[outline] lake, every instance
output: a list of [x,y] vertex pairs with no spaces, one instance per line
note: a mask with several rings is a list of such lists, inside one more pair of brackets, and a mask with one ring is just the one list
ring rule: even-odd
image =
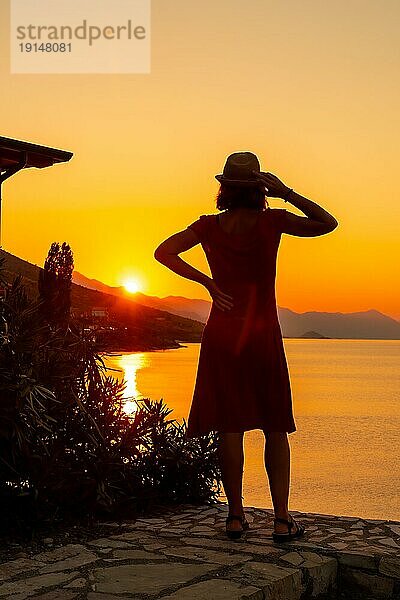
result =
[[[297,431],[288,435],[291,452],[291,483],[289,510],[363,517],[367,518],[400,520],[400,391],[400,340],[388,340],[284,339],[284,343],[292,386],[293,410]],[[184,348],[151,352],[127,353],[106,358],[108,367],[119,371],[108,373],[127,379],[126,397],[148,397],[154,400],[164,399],[169,408],[173,409],[168,418],[187,421],[195,380],[200,343],[190,343]],[[245,458],[243,488],[244,505],[273,508],[264,466],[264,436],[261,430],[245,432]],[[127,411],[137,406],[127,401]]]

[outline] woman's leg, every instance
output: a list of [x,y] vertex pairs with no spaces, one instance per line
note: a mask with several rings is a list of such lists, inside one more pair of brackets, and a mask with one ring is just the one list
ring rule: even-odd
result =
[[[271,495],[274,508],[275,517],[289,519],[288,505],[290,481],[290,449],[287,436],[287,432],[270,432],[264,431],[265,439],[265,465],[269,480]],[[288,529],[287,525],[279,523],[275,523],[275,531],[278,533],[286,533]],[[294,533],[297,530],[295,525],[290,532]]]
[[[242,492],[243,466],[244,462],[243,439],[244,433],[240,433],[219,433],[218,454],[219,462],[221,470],[222,481],[229,507],[229,514],[243,515]],[[229,523],[229,530],[241,529],[241,525],[238,520],[234,520]]]

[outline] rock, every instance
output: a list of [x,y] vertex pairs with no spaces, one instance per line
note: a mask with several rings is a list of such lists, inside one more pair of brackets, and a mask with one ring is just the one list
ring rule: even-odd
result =
[[342,550],[348,547],[349,544],[348,543],[340,542],[330,542],[329,545],[337,549],[338,550]]
[[174,534],[178,535],[184,532],[185,530],[182,528],[169,527],[165,529],[161,529],[160,533]]
[[[202,525],[198,526],[195,526],[191,528],[190,533],[193,534],[193,533],[205,535],[215,535],[217,531],[213,528],[206,526],[207,525],[201,526]],[[167,531],[171,528],[166,528],[165,531]],[[163,529],[160,531],[162,532],[165,530]]]
[[27,597],[39,592],[46,588],[66,583],[71,580],[76,578],[79,573],[75,572],[72,572],[67,574],[63,573],[56,573],[40,575],[14,582],[9,582],[0,586],[0,598],[9,598],[13,595],[17,595],[23,597]]
[[4,563],[0,567],[0,582],[8,580],[17,575],[22,575],[31,572],[35,571],[46,563],[42,562],[35,557],[35,559],[22,558]]
[[61,590],[56,590],[39,595],[35,597],[39,600],[74,600],[78,597],[78,593],[73,591],[67,591],[65,589]]
[[337,572],[338,564],[336,558],[323,556],[312,552],[302,551],[301,554],[305,560],[300,566],[302,570],[307,571],[311,585],[310,593],[312,597],[316,597],[320,595],[332,593],[336,591],[337,581]]
[[41,574],[58,572],[63,571],[74,568],[79,568],[85,565],[90,564],[99,560],[97,556],[93,553],[85,550],[74,556],[65,559],[48,565],[40,569]]
[[135,521],[135,525],[166,525],[167,523],[166,519],[162,518],[149,518],[145,519],[138,519]]
[[163,556],[161,555],[145,551],[146,550],[137,549],[131,548],[133,549],[120,549],[114,550],[113,555],[114,559],[126,560],[131,559],[159,560],[165,560]]
[[78,554],[86,550],[84,546],[79,544],[69,544],[57,549],[40,553],[35,558],[42,561],[47,562],[54,562],[65,559]]
[[230,554],[226,552],[219,552],[215,550],[193,546],[179,546],[177,547],[169,547],[162,550],[162,553],[168,556],[173,556],[197,560],[224,565],[233,565],[251,560],[251,556],[246,555],[242,555],[238,553]]
[[181,588],[173,594],[166,596],[162,596],[161,600],[203,600],[206,598],[213,600],[263,600],[264,596],[263,592],[259,589],[251,585],[243,585],[224,579],[211,579]]
[[271,542],[273,541],[271,537],[271,529],[259,528],[254,528],[250,529],[252,530],[247,532],[247,535],[251,535],[255,533],[257,534],[255,538],[258,541],[262,541],[263,544],[265,540],[266,541]]
[[159,593],[163,590],[175,585],[182,585],[189,582],[194,578],[211,573],[219,568],[215,565],[207,564],[187,564],[166,562],[161,564],[154,563],[116,566],[94,570],[95,590],[93,591],[109,594],[115,594],[132,593],[132,589],[136,594],[148,594],[155,595]]
[[88,542],[88,545],[92,546],[108,548],[118,548],[120,549],[127,548],[125,549],[132,548],[132,544],[131,544],[119,539],[103,538],[92,540],[92,541]]
[[252,585],[262,590],[266,598],[270,598],[276,600],[298,600],[304,591],[302,580],[301,571],[297,569],[282,567],[269,563],[265,563],[253,561],[249,561],[240,568],[235,570],[232,575],[232,579],[239,582],[244,580],[251,581]]
[[293,541],[289,542],[290,547],[294,547],[300,550],[301,548],[312,550],[312,551],[325,550],[326,546],[319,545],[314,543],[303,542],[302,540],[291,540]]
[[387,575],[395,578],[400,579],[400,556],[384,556],[380,559],[379,566],[379,572],[385,575]]
[[152,540],[154,539],[153,535],[142,531],[134,530],[136,531],[111,536],[110,539],[114,540],[118,540],[132,542],[142,542],[148,540]]
[[389,599],[392,597],[394,588],[394,580],[390,578],[368,573],[348,567],[342,566],[340,573],[340,585],[341,589],[345,589],[347,593],[351,592],[353,590],[359,593],[363,593],[368,596],[375,598],[385,598]]
[[359,529],[359,528],[363,529],[365,526],[365,525],[364,521],[360,520],[350,526],[350,529]]
[[348,565],[346,566],[357,568],[368,569],[376,571],[376,564],[374,556],[375,554],[361,551],[354,551],[349,550],[342,552],[338,553],[337,557],[339,564]]
[[207,517],[211,516],[215,515],[214,516],[218,514],[218,512],[216,508],[211,508],[201,512],[199,516],[200,516],[201,520],[202,520]]
[[299,566],[300,564],[304,562],[304,558],[297,552],[291,552],[281,556],[280,559],[290,563],[291,564],[295,566]]
[[65,588],[72,589],[81,589],[86,587],[87,583],[85,578],[81,577],[79,578],[74,580],[70,583],[64,586],[64,590]]
[[386,521],[381,519],[365,519],[363,520],[367,523],[375,524],[379,524],[386,523]]
[[105,595],[100,593],[94,592],[90,592],[87,597],[87,600],[132,600],[132,596],[131,595],[127,596],[123,595],[124,596],[118,595],[118,596],[111,594],[109,594]]
[[396,536],[400,536],[400,526],[396,525],[387,525],[387,526]]
[[400,548],[399,544],[398,544],[391,538],[384,538],[379,540],[379,543],[387,546],[396,548]]
[[158,543],[151,543],[143,546],[144,549],[151,552],[151,551],[160,549],[166,547],[166,544]]
[[[222,550],[232,551],[233,547],[232,540],[226,539],[214,539],[191,537],[186,537],[184,536],[180,538],[180,542],[188,544],[190,546],[197,546]],[[272,540],[264,540],[265,546],[260,544],[258,545],[252,544],[253,540],[248,541],[252,543],[237,541],[234,542],[234,547],[235,551],[249,553],[268,554],[283,553],[284,551],[273,546],[272,544]]]

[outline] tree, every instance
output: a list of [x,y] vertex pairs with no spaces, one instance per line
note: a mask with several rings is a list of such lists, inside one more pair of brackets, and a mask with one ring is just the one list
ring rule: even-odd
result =
[[45,261],[43,270],[40,271],[38,284],[39,290],[39,294],[42,304],[42,313],[44,318],[50,325],[63,327],[67,326],[69,321],[71,304],[71,289],[72,275],[74,267],[73,254],[69,245],[64,241],[61,246],[58,242],[53,242],[49,250],[48,255]]

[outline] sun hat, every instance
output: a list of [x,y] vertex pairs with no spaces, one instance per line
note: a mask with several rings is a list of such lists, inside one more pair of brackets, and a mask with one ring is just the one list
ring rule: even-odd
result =
[[260,186],[260,181],[252,171],[260,172],[260,164],[258,158],[254,153],[245,151],[247,152],[236,152],[228,156],[222,174],[215,175],[215,177],[219,182],[227,185],[250,186]]

